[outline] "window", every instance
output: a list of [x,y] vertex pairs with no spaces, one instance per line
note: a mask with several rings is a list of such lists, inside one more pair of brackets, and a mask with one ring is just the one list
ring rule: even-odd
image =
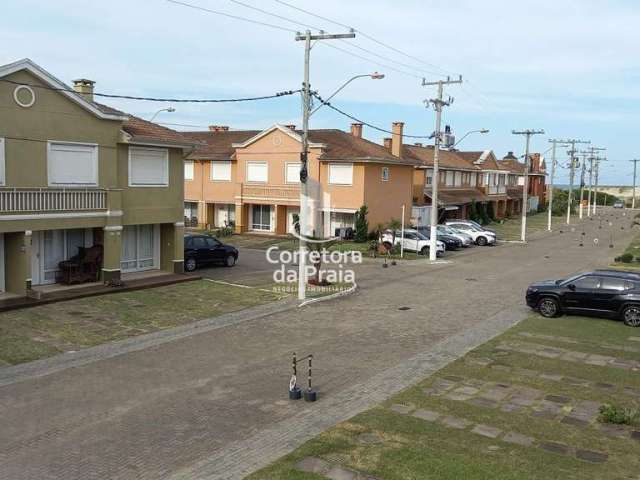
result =
[[462,172],[457,171],[455,174],[454,184],[457,188],[458,187],[462,185]]
[[477,174],[476,172],[472,172],[470,175],[470,185],[472,186],[476,186],[477,184]]
[[216,239],[210,238],[206,238],[207,247],[212,248],[217,248],[219,245],[220,247],[220,241],[219,243]]
[[0,138],[0,185],[5,185],[5,140],[4,138]]
[[168,186],[168,169],[169,155],[167,149],[140,147],[129,147],[129,186],[148,187],[155,187]]
[[194,162],[189,160],[186,160],[184,164],[184,179],[187,180],[193,180],[194,178]]
[[266,183],[268,180],[268,166],[267,162],[247,162],[247,182],[257,182]]
[[446,178],[445,182],[446,186],[453,186],[454,184],[454,172],[452,171],[446,171]]
[[386,182],[389,181],[390,174],[389,167],[382,167],[381,171],[381,175],[382,181]]
[[426,183],[427,185],[431,185],[433,182],[433,170],[427,170],[426,177]]
[[211,181],[231,181],[232,177],[232,173],[231,162],[227,161],[221,162],[213,161],[215,162],[211,162]]
[[592,276],[584,276],[572,282],[576,288],[585,289],[593,289],[597,288],[600,280],[598,277]]
[[630,283],[622,279],[610,277],[601,277],[600,285],[600,289],[620,291],[628,289],[627,284]]
[[124,227],[122,233],[122,241],[121,268],[123,272],[132,271],[142,271],[157,268],[159,251],[159,236],[155,225],[134,225]]
[[271,230],[271,206],[267,205],[253,205],[252,210],[252,230],[263,230],[267,231]]
[[48,170],[48,182],[50,186],[64,186],[66,185],[97,186],[98,182],[98,150],[97,145],[91,144],[85,144],[54,142],[48,142],[47,166]]
[[192,248],[197,249],[203,249],[207,247],[206,242],[204,237],[196,237],[192,238]]
[[286,183],[298,183],[300,179],[300,172],[301,164],[297,162],[295,163],[286,163],[285,168],[286,169],[285,174],[285,179]]
[[340,185],[352,185],[353,181],[353,164],[329,164],[329,184]]

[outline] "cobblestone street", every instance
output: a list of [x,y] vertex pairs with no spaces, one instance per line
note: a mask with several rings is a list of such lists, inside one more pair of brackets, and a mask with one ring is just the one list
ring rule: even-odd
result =
[[[368,260],[357,269],[358,292],[348,297],[244,320],[145,345],[144,349],[126,351],[42,375],[33,369],[28,375],[5,373],[0,388],[0,479],[77,479],[240,478],[278,458],[321,431],[365,409],[416,382],[514,324],[529,313],[524,304],[524,290],[531,281],[565,276],[580,270],[606,266],[631,240],[630,218],[617,213],[609,230],[599,229],[597,221],[585,221],[583,227],[534,236],[528,244],[506,243],[493,247],[477,247],[437,265],[418,260],[383,269],[379,260]],[[320,396],[317,404],[290,403],[287,396],[291,352],[314,355],[314,382]],[[512,392],[509,403],[494,385],[463,385],[461,379],[445,388],[454,401],[478,400],[506,405],[519,399],[554,406],[564,399],[544,399],[536,392]],[[560,350],[529,349],[532,355],[565,356],[571,362],[574,345]],[[614,350],[610,357],[598,356],[579,361],[614,364],[618,361]],[[527,350],[531,338],[523,337],[521,342],[502,345],[504,349]],[[504,432],[514,442],[531,442],[524,432]],[[476,425],[478,435],[503,435],[483,425]],[[441,421],[437,412],[403,412]],[[613,231],[614,249],[607,248]]]

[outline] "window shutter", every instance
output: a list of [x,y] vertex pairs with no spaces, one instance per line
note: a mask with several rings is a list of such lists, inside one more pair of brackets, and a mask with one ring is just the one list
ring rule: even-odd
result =
[[97,146],[93,145],[89,145],[65,143],[57,143],[51,142],[48,146],[48,158],[47,156],[49,184],[53,186],[60,185],[82,185],[95,186],[98,182],[98,157]]
[[353,181],[353,165],[351,164],[341,165],[343,164],[329,164],[329,183],[337,185],[352,185]]
[[247,182],[259,182],[266,183],[268,180],[268,166],[266,162],[249,162],[247,165]]
[[211,180],[216,181],[231,181],[231,162],[227,161],[221,162],[215,161],[211,163]]
[[130,147],[129,153],[130,157],[129,166],[129,182],[130,186],[168,186],[168,150],[164,149],[140,147]]

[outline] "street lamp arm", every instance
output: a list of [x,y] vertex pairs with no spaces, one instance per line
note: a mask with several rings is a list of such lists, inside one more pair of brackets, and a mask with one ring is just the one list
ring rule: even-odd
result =
[[489,130],[487,129],[480,129],[476,130],[472,130],[464,134],[452,147],[453,148],[454,148],[459,144],[468,136],[474,133],[478,133],[485,134],[489,132]]
[[348,85],[355,80],[361,78],[369,77],[373,79],[380,79],[384,78],[384,74],[378,74],[377,72],[372,74],[364,74],[356,75],[349,79],[345,82],[327,98],[323,100],[323,103],[310,112],[310,116],[320,109],[324,104],[328,102],[334,97]]

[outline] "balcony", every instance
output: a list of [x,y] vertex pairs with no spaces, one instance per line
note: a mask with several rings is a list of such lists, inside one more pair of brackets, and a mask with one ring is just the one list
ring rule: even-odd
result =
[[241,193],[242,199],[246,201],[255,200],[281,201],[292,202],[298,202],[300,195],[300,189],[299,185],[269,185],[249,184],[243,183],[241,186]]
[[489,195],[502,195],[506,194],[506,189],[505,185],[490,185],[484,188],[486,188],[486,194]]
[[97,189],[55,188],[0,188],[0,214],[41,213],[92,211],[107,210],[107,190]]

